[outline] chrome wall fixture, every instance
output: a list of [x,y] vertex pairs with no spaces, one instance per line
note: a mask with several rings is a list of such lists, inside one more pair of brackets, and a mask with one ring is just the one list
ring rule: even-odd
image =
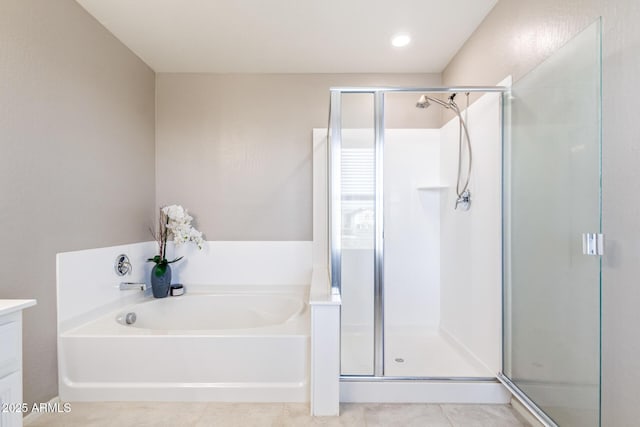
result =
[[128,274],[131,274],[132,268],[129,257],[125,254],[121,254],[116,257],[114,264],[114,270],[118,276],[124,276]]

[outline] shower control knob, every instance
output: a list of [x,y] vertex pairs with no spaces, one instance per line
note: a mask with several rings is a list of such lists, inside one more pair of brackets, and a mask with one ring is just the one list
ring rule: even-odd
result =
[[468,211],[470,209],[471,199],[471,195],[469,190],[466,190],[460,194],[456,200],[455,206],[455,210],[459,208],[464,211]]
[[116,257],[114,267],[115,271],[118,276],[124,276],[131,273],[132,269],[132,266],[128,256],[125,254],[121,254]]

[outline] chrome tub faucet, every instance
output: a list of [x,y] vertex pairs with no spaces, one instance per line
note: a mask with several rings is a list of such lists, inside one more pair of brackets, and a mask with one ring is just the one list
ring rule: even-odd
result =
[[145,283],[131,282],[122,282],[119,284],[119,288],[121,291],[128,290],[137,290],[144,291],[147,289],[147,285]]

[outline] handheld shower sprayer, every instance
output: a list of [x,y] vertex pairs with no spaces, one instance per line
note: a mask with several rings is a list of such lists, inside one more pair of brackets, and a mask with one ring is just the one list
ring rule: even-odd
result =
[[[472,163],[472,154],[471,143],[466,123],[462,116],[460,109],[455,102],[456,93],[452,93],[448,98],[448,103],[437,98],[434,98],[424,94],[420,97],[415,107],[425,109],[433,102],[445,108],[452,110],[458,118],[459,122],[458,172],[457,175],[456,190],[457,197],[454,209],[460,208],[465,211],[470,209],[471,201],[471,194],[468,188],[471,175]],[[462,162],[463,140],[466,140],[466,146],[468,154],[468,167],[464,184],[461,183],[462,173],[461,174]],[[466,93],[467,99],[467,107],[468,109],[469,93]]]

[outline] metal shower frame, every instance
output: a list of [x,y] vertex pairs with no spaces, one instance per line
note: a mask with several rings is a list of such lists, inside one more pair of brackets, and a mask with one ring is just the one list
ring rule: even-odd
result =
[[372,94],[374,98],[374,125],[375,145],[374,222],[375,226],[374,239],[374,375],[358,376],[341,375],[342,379],[351,381],[370,380],[425,380],[430,379],[467,381],[471,380],[488,381],[495,381],[495,378],[465,378],[385,377],[384,372],[384,269],[383,260],[384,250],[383,185],[384,113],[384,94],[389,93],[474,93],[507,92],[509,88],[502,86],[461,86],[457,87],[410,87],[406,88],[388,87],[331,87],[330,92],[330,137],[328,147],[328,188],[330,193],[328,197],[329,239],[329,270],[332,294],[341,295],[341,230],[342,226],[341,181],[340,173],[341,167],[342,126],[341,119],[341,94]]

